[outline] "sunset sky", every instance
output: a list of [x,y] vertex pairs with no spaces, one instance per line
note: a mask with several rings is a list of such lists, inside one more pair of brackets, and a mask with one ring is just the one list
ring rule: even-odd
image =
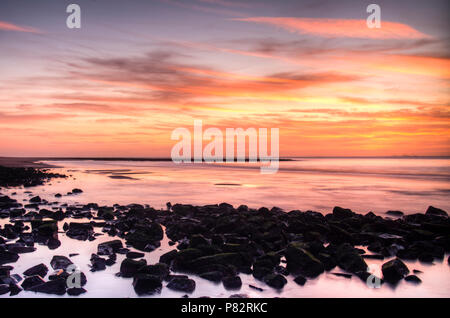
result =
[[[0,156],[144,156],[169,157],[174,141],[170,139],[172,130],[178,127],[193,129],[194,119],[201,119],[205,127],[232,128],[280,128],[280,156],[361,156],[450,155],[450,1],[362,1],[284,0],[274,1],[252,0],[165,0],[143,1],[82,0],[60,1],[0,0]],[[366,25],[366,6],[374,2],[381,6],[381,29],[369,29]],[[68,29],[66,7],[70,3],[80,4],[82,16],[82,29]]]

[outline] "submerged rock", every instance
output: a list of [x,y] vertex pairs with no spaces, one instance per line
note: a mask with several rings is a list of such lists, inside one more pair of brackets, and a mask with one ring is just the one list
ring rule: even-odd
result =
[[191,293],[195,290],[196,284],[194,280],[188,278],[180,277],[175,277],[168,283],[167,288],[177,291],[189,293]]

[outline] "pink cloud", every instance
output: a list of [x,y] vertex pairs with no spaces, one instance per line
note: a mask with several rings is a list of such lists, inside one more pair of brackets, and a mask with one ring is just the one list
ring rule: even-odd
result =
[[34,28],[23,26],[16,25],[8,22],[2,21],[0,21],[0,30],[9,31],[25,32],[30,33],[40,33],[40,31]]
[[381,28],[368,28],[366,24],[366,20],[346,19],[332,19],[310,18],[273,17],[272,17],[255,17],[251,18],[242,18],[234,20],[249,22],[262,23],[276,26],[292,32],[304,34],[311,34],[323,37],[340,37],[359,38],[382,39],[395,39],[406,38],[411,39],[428,38],[429,36],[416,30],[405,24],[395,22],[381,21]]

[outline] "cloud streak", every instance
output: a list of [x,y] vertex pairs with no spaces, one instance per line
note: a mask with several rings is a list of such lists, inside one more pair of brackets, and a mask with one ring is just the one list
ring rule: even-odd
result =
[[0,21],[0,31],[12,31],[30,33],[43,33],[37,29],[31,27],[25,26],[21,26],[13,24],[8,22],[2,21]]
[[348,19],[334,19],[312,18],[276,17],[251,17],[245,18],[233,19],[237,21],[260,23],[274,26],[296,33],[303,34],[307,34],[329,38],[333,37],[379,39],[417,39],[428,38],[429,36],[405,24],[394,22],[383,21],[380,29],[371,29],[367,27],[366,20]]

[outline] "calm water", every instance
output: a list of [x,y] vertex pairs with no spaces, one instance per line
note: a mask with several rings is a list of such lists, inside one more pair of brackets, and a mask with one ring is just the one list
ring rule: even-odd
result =
[[[300,159],[295,161],[281,162],[279,173],[272,175],[261,175],[258,165],[230,164],[218,165],[206,164],[176,165],[170,162],[57,161],[48,163],[62,167],[52,170],[72,175],[68,180],[53,180],[52,184],[26,189],[7,189],[0,192],[10,195],[17,192],[14,197],[20,201],[38,194],[44,199],[75,204],[94,202],[107,205],[137,203],[145,203],[157,208],[163,208],[168,201],[203,205],[224,202],[235,205],[246,204],[253,208],[278,206],[288,211],[293,209],[312,210],[329,213],[334,205],[340,205],[361,213],[372,211],[383,216],[387,210],[400,210],[406,213],[424,212],[430,204],[449,211],[450,159]],[[394,288],[384,285],[379,289],[370,289],[356,277],[349,279],[333,276],[330,272],[340,272],[338,268],[307,282],[302,288],[295,284],[292,277],[288,277],[288,283],[280,293],[249,276],[241,274],[243,285],[241,291],[226,291],[223,286],[192,276],[197,283],[197,288],[191,296],[227,297],[232,294],[242,293],[252,297],[450,297],[450,269],[446,260],[429,265],[418,262],[406,262],[410,270],[417,269],[424,271],[419,276],[424,282],[419,286],[403,281]],[[105,235],[92,242],[82,242],[70,239],[60,233],[61,247],[50,252],[46,246],[37,246],[37,252],[22,255],[16,264],[13,273],[22,274],[27,268],[42,262],[48,266],[53,255],[66,255],[76,252],[81,254],[71,259],[87,276],[88,282],[85,287],[89,292],[82,297],[136,297],[130,279],[114,277],[124,256],[119,254],[117,264],[101,272],[91,273],[88,266],[91,253],[96,253],[98,243],[112,239]],[[148,264],[157,263],[160,255],[173,248],[169,246],[165,237],[160,248],[145,255]],[[64,194],[76,187],[83,189],[85,193],[75,196],[64,196],[59,199],[53,198],[56,193]],[[180,297],[184,294],[163,288],[160,297]],[[366,260],[379,276],[381,264],[385,261]],[[21,292],[18,297],[43,297],[31,292]],[[249,284],[263,288],[263,293],[250,288]],[[3,225],[7,220],[0,220]],[[32,194],[25,193],[28,189]]]

